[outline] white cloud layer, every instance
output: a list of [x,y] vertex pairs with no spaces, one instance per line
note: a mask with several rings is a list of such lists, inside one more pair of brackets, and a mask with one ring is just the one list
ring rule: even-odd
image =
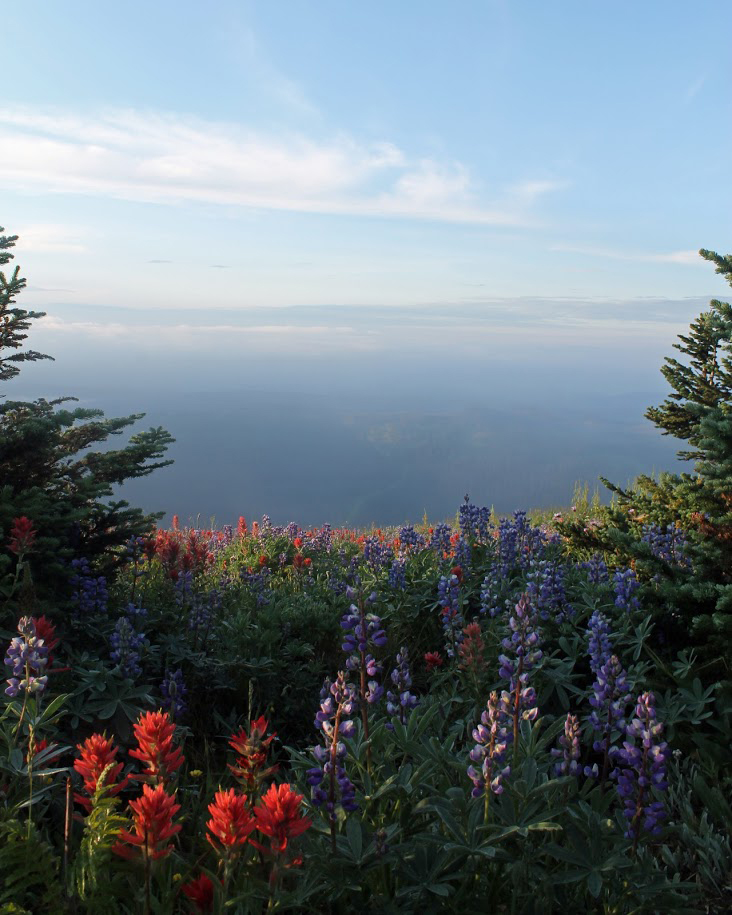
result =
[[700,266],[706,265],[705,261],[700,257],[697,250],[682,250],[664,253],[632,252],[599,247],[556,244],[551,246],[550,250],[560,252],[632,262],[649,263],[671,263]]
[[0,185],[8,189],[89,194],[150,202],[190,201],[302,212],[387,216],[509,226],[532,224],[531,207],[537,198],[562,186],[557,182],[528,180],[500,192],[488,203],[481,199],[464,164],[445,163],[429,158],[413,159],[390,142],[364,145],[343,134],[324,141],[298,135],[274,136],[233,124],[205,121],[173,114],[120,110],[90,116],[19,108],[0,108]]

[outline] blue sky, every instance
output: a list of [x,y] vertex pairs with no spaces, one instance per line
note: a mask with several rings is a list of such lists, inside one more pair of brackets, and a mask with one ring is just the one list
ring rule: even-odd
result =
[[41,0],[4,9],[5,87],[0,114],[0,182],[5,226],[22,234],[23,265],[33,280],[32,303],[51,300],[163,308],[180,307],[336,304],[413,305],[481,300],[483,296],[684,297],[716,291],[714,276],[693,253],[701,246],[724,249],[729,240],[729,156],[732,61],[727,44],[732,8],[727,2],[689,3],[352,3],[132,2],[121,5]]
[[67,386],[92,393],[128,387],[250,390],[261,384],[333,389],[329,368],[338,367],[344,391],[383,374],[394,392],[411,390],[417,403],[420,370],[459,372],[459,366],[490,361],[494,386],[520,365],[523,380],[507,387],[561,399],[578,386],[567,369],[581,366],[583,392],[657,392],[659,361],[711,296],[727,297],[728,289],[696,252],[701,247],[731,251],[729,158],[732,136],[732,6],[727,1],[599,4],[583,2],[332,2],[100,2],[37,0],[4,8],[3,98],[0,104],[0,224],[21,236],[16,253],[29,285],[20,304],[49,313],[33,332],[33,346],[55,355],[57,362],[26,367],[18,395]]

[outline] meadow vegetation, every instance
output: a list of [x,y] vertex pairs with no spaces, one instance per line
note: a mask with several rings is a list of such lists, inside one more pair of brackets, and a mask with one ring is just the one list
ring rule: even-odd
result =
[[[92,448],[140,418],[104,419],[98,412],[66,408],[66,398],[28,403],[0,400],[0,622],[7,686],[0,702],[0,913],[393,912],[728,912],[732,907],[732,701],[729,653],[732,630],[732,313],[728,304],[713,301],[677,345],[685,361],[668,359],[663,370],[672,390],[666,403],[647,411],[652,423],[689,444],[690,473],[641,478],[628,489],[613,485],[609,507],[580,490],[567,510],[530,518],[523,510],[503,519],[465,497],[452,521],[358,531],[240,519],[237,529],[155,528],[155,518],[112,499],[112,484],[160,468],[170,437],[162,428],[135,435],[124,448],[99,453]],[[16,270],[0,278],[0,381],[14,376],[21,362],[48,357],[22,348],[34,314],[14,304],[24,284]],[[732,259],[701,252],[732,280]],[[0,263],[9,264],[14,238],[0,237]]]

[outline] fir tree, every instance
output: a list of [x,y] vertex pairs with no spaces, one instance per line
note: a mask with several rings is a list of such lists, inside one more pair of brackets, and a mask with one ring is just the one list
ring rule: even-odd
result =
[[[710,309],[699,316],[674,346],[686,359],[667,358],[661,371],[673,390],[659,407],[650,407],[645,414],[662,432],[687,442],[692,449],[679,451],[680,458],[694,461],[694,473],[661,474],[659,479],[641,475],[628,491],[602,478],[604,484],[615,494],[616,502],[606,513],[606,524],[598,533],[569,522],[563,531],[576,545],[613,554],[619,564],[633,563],[641,578],[654,583],[644,594],[671,649],[697,645],[709,675],[731,677],[732,667],[727,651],[732,637],[732,308],[729,303],[711,300]],[[645,526],[652,523],[663,525],[676,524],[689,533],[688,555],[692,567],[669,567],[655,559],[642,536]],[[716,271],[732,283],[732,257],[702,249],[699,254],[716,265]]]
[[[34,580],[40,596],[52,593],[57,603],[65,589],[69,560],[75,556],[87,558],[101,572],[108,572],[118,561],[116,550],[134,536],[146,535],[163,513],[146,514],[122,500],[113,500],[113,485],[148,474],[173,462],[161,459],[173,439],[163,428],[154,428],[132,435],[125,447],[95,452],[93,446],[107,441],[144,417],[144,413],[106,420],[101,410],[68,407],[76,398],[64,397],[51,400],[40,399],[30,402],[0,400],[0,562],[7,566],[10,558],[5,541],[13,519],[23,515],[31,519],[38,533],[32,556]],[[9,277],[0,272],[0,380],[12,379],[20,370],[16,363],[51,358],[31,350],[19,352],[31,321],[44,316],[43,312],[29,312],[14,306],[15,297],[26,285],[17,267]],[[9,253],[18,236],[1,236],[0,241],[0,263],[7,264],[13,255]]]

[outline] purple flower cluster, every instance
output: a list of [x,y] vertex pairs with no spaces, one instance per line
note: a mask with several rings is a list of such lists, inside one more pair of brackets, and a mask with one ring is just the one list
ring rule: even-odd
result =
[[381,675],[381,665],[368,650],[384,647],[387,643],[387,637],[379,617],[375,613],[366,613],[366,607],[375,603],[377,599],[377,592],[373,592],[364,600],[354,588],[348,587],[345,592],[349,598],[358,600],[358,605],[352,604],[339,625],[346,631],[342,648],[349,656],[346,661],[346,669],[361,675],[361,697],[367,704],[372,704],[380,700],[385,691],[376,678]]
[[146,644],[145,635],[134,628],[129,616],[123,614],[117,621],[115,628],[110,637],[110,642],[112,649],[110,656],[111,660],[117,663],[123,675],[133,680],[143,672],[140,664],[141,656],[141,650]]
[[[401,650],[396,656],[396,665],[391,674],[391,681],[395,691],[388,691],[386,708],[389,715],[398,716],[401,723],[405,724],[408,713],[417,705],[418,701],[417,697],[411,693],[412,679],[409,665],[408,646],[402,646]],[[394,725],[390,722],[385,725],[388,729],[393,730]]]
[[649,544],[653,556],[670,564],[689,567],[691,562],[685,551],[688,543],[684,531],[672,523],[665,527],[655,524],[644,526],[641,540]]
[[307,780],[312,789],[312,801],[317,807],[325,803],[332,822],[334,822],[336,806],[339,801],[343,811],[352,812],[358,808],[355,798],[355,788],[346,773],[344,763],[348,751],[341,738],[353,737],[355,725],[351,717],[357,708],[358,702],[354,687],[346,681],[346,675],[341,670],[334,684],[327,678],[320,694],[320,709],[316,715],[315,726],[320,732],[324,744],[316,746],[312,752],[318,765],[307,771]]
[[464,501],[459,507],[458,519],[462,537],[469,542],[474,541],[483,544],[489,540],[491,533],[491,510],[485,507],[480,508],[470,502],[469,495],[465,494]]
[[609,581],[609,575],[607,565],[600,554],[594,554],[589,560],[580,564],[579,567],[587,572],[588,580],[591,584],[599,584]]
[[455,545],[453,563],[465,570],[469,568],[472,557],[472,548],[470,542],[463,537],[460,537]]
[[205,593],[195,593],[190,602],[188,621],[189,631],[209,629],[213,618],[220,610],[223,604],[223,595],[219,588],[213,587]]
[[91,571],[88,560],[83,558],[72,560],[71,565],[74,572],[69,579],[73,589],[72,598],[75,602],[74,616],[85,616],[96,613],[107,614],[108,589],[105,576],[94,576]]
[[566,615],[572,616],[574,611],[567,601],[564,580],[564,566],[555,560],[539,560],[533,563],[527,577],[527,591],[533,604],[539,612],[541,619],[546,620],[552,617],[558,622],[562,622]]
[[638,598],[634,596],[639,587],[639,583],[634,570],[630,568],[623,570],[618,568],[615,572],[614,577],[615,605],[621,609],[625,610],[629,613],[640,608]]
[[391,546],[387,543],[381,541],[378,536],[371,536],[365,538],[363,546],[363,555],[366,562],[374,571],[378,571],[391,564],[394,559],[394,552]]
[[417,552],[425,547],[425,539],[420,533],[419,534],[411,524],[403,527],[399,530],[397,535],[400,545],[399,549],[401,554],[411,554]]
[[500,664],[499,675],[509,681],[509,691],[514,728],[514,741],[518,740],[518,729],[519,719],[534,721],[538,714],[535,689],[529,685],[529,673],[544,656],[540,648],[541,636],[538,626],[536,614],[527,594],[523,594],[516,605],[509,619],[510,635],[503,639],[502,644],[505,653],[499,655],[498,660]]
[[588,777],[598,777],[598,764],[583,767],[580,763],[581,748],[580,744],[581,732],[581,727],[577,716],[569,713],[565,722],[564,734],[558,740],[560,748],[551,750],[551,755],[562,760],[555,764],[555,775],[571,775],[575,776],[584,775]]
[[628,737],[618,755],[619,768],[617,778],[617,791],[623,802],[625,816],[628,821],[628,828],[624,836],[634,840],[635,848],[642,830],[657,836],[661,830],[660,823],[665,816],[664,803],[653,796],[666,789],[666,765],[668,758],[668,744],[662,740],[663,724],[657,721],[654,693],[646,692],[638,697],[635,715],[625,728]]
[[434,527],[428,546],[440,559],[451,550],[451,543],[452,529],[450,525],[446,523],[440,523]]
[[475,745],[470,752],[470,760],[478,766],[469,765],[467,773],[473,782],[472,797],[486,796],[486,803],[490,792],[497,795],[503,792],[503,779],[510,774],[510,766],[504,764],[508,746],[512,738],[507,726],[510,720],[511,711],[508,693],[504,692],[500,698],[497,692],[493,691],[490,695],[486,707],[481,716],[481,721],[473,731],[472,735]]
[[454,657],[458,646],[463,640],[464,619],[460,610],[460,582],[456,574],[452,574],[448,577],[442,576],[438,583],[438,602],[441,609],[441,617],[442,625],[445,636],[445,649],[448,657]]
[[332,542],[333,536],[330,524],[324,524],[319,530],[308,539],[308,545],[311,549],[330,553],[332,549]]
[[388,578],[389,587],[395,590],[406,590],[406,560],[395,559],[391,565]]
[[43,639],[37,637],[35,623],[31,617],[22,617],[18,623],[17,630],[19,635],[12,638],[3,663],[10,668],[11,676],[7,679],[8,685],[4,692],[13,699],[20,693],[31,695],[41,693],[47,684],[46,666],[48,662],[48,651]]
[[187,689],[184,682],[182,668],[172,672],[166,671],[166,675],[161,684],[161,688],[162,700],[161,704],[163,709],[168,710],[174,719],[178,720],[184,715],[187,710],[187,703],[184,697],[187,693]]
[[590,667],[595,676],[609,660],[612,654],[612,647],[609,636],[610,632],[608,621],[602,613],[596,610],[589,619],[587,631],[588,639],[588,651],[590,658]]
[[625,709],[632,696],[628,689],[627,675],[617,656],[613,655],[599,669],[596,674],[597,678],[593,684],[593,695],[588,699],[593,710],[589,719],[594,731],[601,736],[593,742],[593,750],[603,755],[603,765],[602,776],[604,780],[608,773],[609,764],[617,757],[618,749],[613,744],[615,737],[625,726]]
[[270,603],[272,596],[270,585],[271,572],[268,566],[262,566],[258,572],[251,572],[245,569],[240,574],[240,578],[248,587],[250,591],[254,596],[258,608],[265,607]]

